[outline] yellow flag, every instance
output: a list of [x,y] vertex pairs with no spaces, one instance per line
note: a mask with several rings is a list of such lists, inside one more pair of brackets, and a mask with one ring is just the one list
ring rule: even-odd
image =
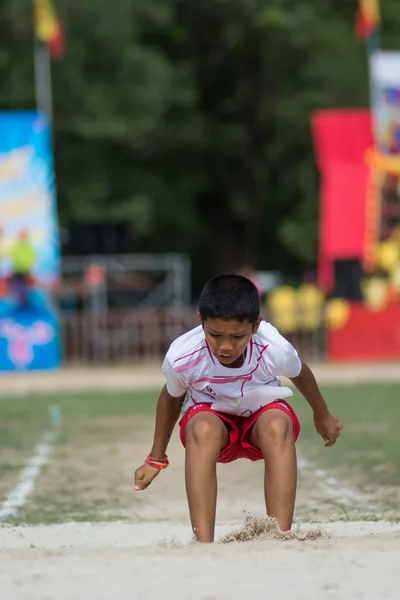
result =
[[58,33],[59,22],[51,0],[34,0],[34,15],[35,35],[38,40],[48,43],[56,37]]

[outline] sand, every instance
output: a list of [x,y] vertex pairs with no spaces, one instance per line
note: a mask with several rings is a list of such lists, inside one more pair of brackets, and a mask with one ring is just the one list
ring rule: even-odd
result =
[[[191,600],[273,599],[318,600],[322,597],[328,599],[399,600],[400,526],[383,523],[328,523],[316,530],[315,526],[302,525],[300,538],[283,541],[272,539],[202,545],[192,543],[189,527],[164,522],[141,524],[110,523],[106,524],[70,524],[32,527],[0,528],[0,587],[2,600],[74,600],[85,599],[108,600],[112,598],[136,600],[170,599]],[[233,525],[218,525],[218,538],[232,530]],[[309,540],[304,533],[310,530],[319,532]]]

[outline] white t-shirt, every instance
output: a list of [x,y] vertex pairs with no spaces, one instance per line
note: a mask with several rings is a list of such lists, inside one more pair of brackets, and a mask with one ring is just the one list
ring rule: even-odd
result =
[[302,368],[301,361],[294,347],[269,323],[262,321],[258,330],[252,337],[246,349],[244,364],[238,368],[230,368],[223,365],[212,354],[207,342],[201,325],[178,337],[171,345],[167,353],[162,366],[168,392],[175,397],[188,393],[183,406],[183,412],[196,403],[209,403],[215,410],[242,416],[249,416],[258,409],[272,402],[292,395],[290,388],[281,386],[279,375],[291,378],[298,376]]

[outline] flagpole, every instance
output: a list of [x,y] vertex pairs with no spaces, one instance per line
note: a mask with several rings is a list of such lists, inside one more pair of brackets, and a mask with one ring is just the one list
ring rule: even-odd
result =
[[[369,174],[367,188],[367,195],[366,214],[369,215],[371,220],[367,228],[365,249],[364,256],[364,268],[367,273],[373,273],[376,266],[375,259],[377,245],[379,241],[379,232],[381,225],[382,189],[382,178],[378,171],[369,164]],[[379,152],[379,139],[377,117],[376,112],[378,97],[378,91],[376,87],[374,79],[373,58],[375,54],[381,51],[381,40],[380,23],[378,23],[375,29],[371,31],[365,40],[368,64],[370,103],[370,107],[372,122],[373,145]]]
[[36,104],[37,111],[44,113],[48,116],[50,123],[53,121],[53,104],[52,91],[51,68],[51,64],[50,55],[47,43],[43,42],[39,40],[35,40],[34,45],[35,86]]
[[374,93],[373,80],[371,73],[371,62],[373,57],[375,53],[379,52],[381,49],[381,44],[380,33],[379,29],[377,29],[369,35],[366,40],[366,48],[368,63],[368,68],[370,84],[370,88],[371,102],[373,103],[375,97]]

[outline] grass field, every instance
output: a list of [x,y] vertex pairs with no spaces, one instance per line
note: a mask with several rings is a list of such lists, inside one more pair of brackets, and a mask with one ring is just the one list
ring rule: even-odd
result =
[[50,461],[40,474],[33,494],[13,522],[39,523],[60,522],[67,520],[108,520],[114,518],[124,518],[119,508],[128,502],[126,496],[130,489],[132,473],[124,471],[128,456],[133,454],[135,444],[142,442],[141,429],[146,415],[154,411],[156,395],[146,391],[137,393],[53,395],[4,398],[0,403],[0,482],[0,502],[15,482],[20,470],[51,421],[52,409],[56,408],[61,414],[60,431]]
[[[21,510],[5,522],[34,524],[41,523],[60,523],[71,520],[80,521],[104,521],[116,519],[141,520],[146,518],[144,510],[145,496],[132,493],[132,472],[143,459],[144,448],[150,448],[157,391],[107,393],[59,394],[41,396],[3,397],[0,402],[0,505],[17,482],[22,469],[49,424],[52,406],[61,411],[60,432],[49,461],[39,475],[32,493]],[[363,511],[370,519],[390,516],[391,521],[400,519],[400,446],[398,442],[398,425],[400,421],[400,384],[375,385],[324,386],[323,391],[331,411],[342,421],[344,429],[338,444],[332,449],[324,449],[321,440],[313,428],[311,410],[297,393],[292,403],[300,417],[302,428],[299,444],[299,452],[318,469],[324,470],[334,481],[333,485],[350,487],[371,500],[371,510],[364,507]],[[183,451],[176,442],[173,451],[176,469],[182,469]],[[359,518],[360,512],[348,506],[342,510],[344,518]],[[168,479],[164,477],[162,485],[157,483],[159,493],[168,487]],[[174,498],[164,510],[173,512]],[[313,510],[311,516],[318,518],[319,508]],[[329,506],[324,509],[324,516],[329,516]],[[178,492],[184,498],[183,487]]]

